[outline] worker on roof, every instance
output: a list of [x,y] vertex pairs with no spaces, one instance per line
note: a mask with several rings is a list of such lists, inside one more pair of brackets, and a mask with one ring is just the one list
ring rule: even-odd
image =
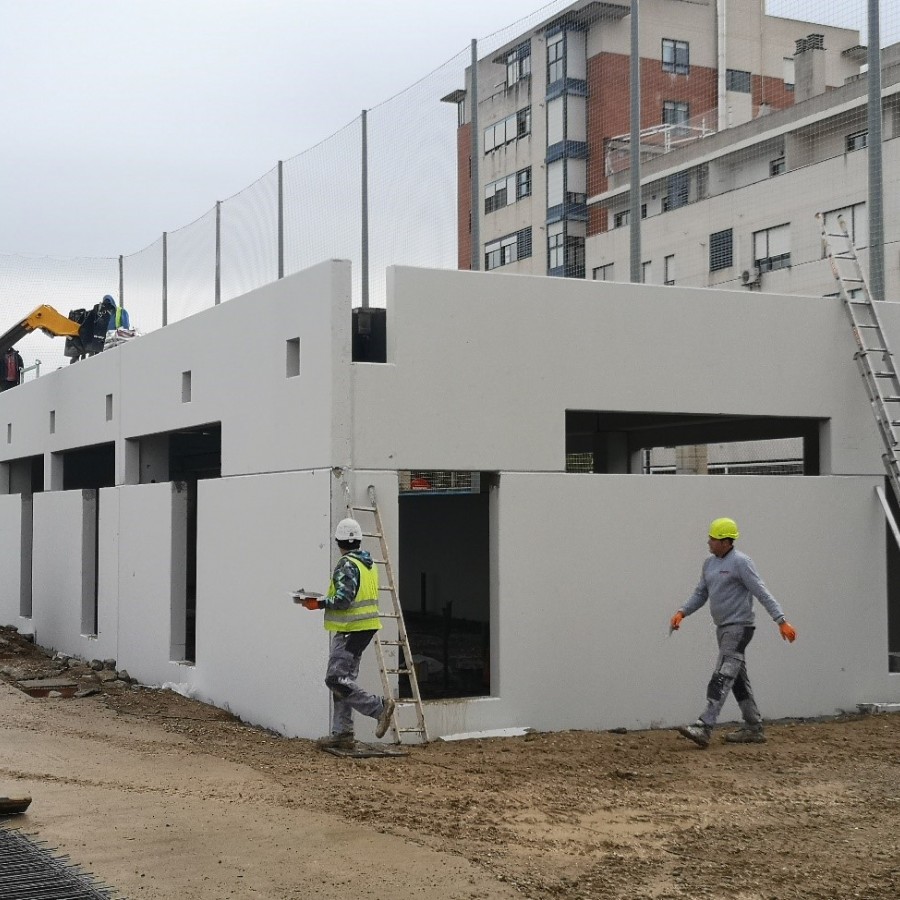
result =
[[130,320],[128,312],[123,306],[117,305],[113,295],[106,294],[103,298],[101,304],[102,309],[110,314],[107,323],[107,331],[114,331],[120,328],[130,328]]
[[752,691],[745,663],[745,650],[755,632],[753,602],[754,595],[778,626],[783,639],[793,643],[797,632],[788,622],[778,602],[771,594],[758,573],[751,558],[733,547],[739,533],[736,522],[729,518],[717,518],[709,526],[708,546],[710,555],[703,563],[700,581],[689,599],[670,619],[670,633],[679,629],[683,619],[699,609],[709,600],[711,614],[715,624],[719,651],[714,672],[708,684],[706,708],[695,723],[678,727],[678,732],[704,749],[709,745],[713,728],[729,693],[733,693],[742,713],[744,724],[742,728],[727,735],[725,740],[732,743],[762,743],[766,740],[761,716]]

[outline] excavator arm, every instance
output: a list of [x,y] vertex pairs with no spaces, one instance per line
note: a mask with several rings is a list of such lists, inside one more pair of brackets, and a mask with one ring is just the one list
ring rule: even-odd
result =
[[39,329],[49,336],[58,336],[73,337],[79,335],[79,324],[61,314],[50,305],[41,305],[30,313],[22,320],[0,336],[0,357],[15,345],[21,338],[35,330]]

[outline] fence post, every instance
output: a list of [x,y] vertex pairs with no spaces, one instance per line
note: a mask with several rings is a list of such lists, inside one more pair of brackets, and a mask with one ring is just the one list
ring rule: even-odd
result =
[[120,307],[124,307],[125,302],[124,297],[124,274],[123,255],[119,255],[118,261],[119,271],[119,303]]
[[214,294],[214,304],[217,305],[221,302],[221,201],[217,201],[215,208],[215,271]]
[[163,232],[162,241],[163,239],[162,248],[162,325],[164,328],[167,324],[168,314],[167,281],[167,232]]
[[879,16],[879,0],[868,0],[868,134],[867,143],[869,219],[869,285],[872,298],[876,300],[885,300],[884,240],[882,130],[880,25]]
[[368,309],[369,305],[369,209],[368,186],[368,151],[367,128],[367,110],[363,109],[361,113],[361,305],[363,309]]
[[640,152],[641,120],[639,29],[638,0],[631,0],[631,6],[630,111],[630,161],[631,165],[630,182],[630,281],[637,284],[641,279],[641,156]]
[[480,231],[480,214],[479,151],[478,101],[478,60],[477,39],[471,39],[471,88],[470,111],[471,135],[470,147],[471,195],[471,270],[476,271],[481,269]]
[[284,214],[283,191],[283,161],[278,160],[278,220],[277,224],[278,230],[278,279],[284,278]]

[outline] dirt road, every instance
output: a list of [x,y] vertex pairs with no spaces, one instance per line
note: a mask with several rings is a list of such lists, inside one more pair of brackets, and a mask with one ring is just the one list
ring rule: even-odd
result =
[[[290,740],[247,726],[223,712],[173,694],[124,685],[112,679],[91,697],[32,699],[9,684],[0,684],[0,794],[32,793],[35,802],[15,824],[53,844],[129,898],[318,898],[424,898],[442,900],[474,898],[732,898],[736,900],[788,900],[792,898],[898,900],[900,888],[900,716],[885,714],[812,723],[772,723],[766,745],[714,745],[703,752],[671,731],[535,734],[520,738],[429,744],[400,759],[341,760],[318,751],[308,741]],[[14,634],[0,630],[0,666],[7,681],[61,670]],[[96,683],[96,672],[65,670],[82,685]]]

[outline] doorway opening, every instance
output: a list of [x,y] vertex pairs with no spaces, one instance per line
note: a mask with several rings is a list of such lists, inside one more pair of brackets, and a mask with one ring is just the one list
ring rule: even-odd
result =
[[[490,696],[490,543],[489,486],[497,481],[489,473],[416,471],[400,473],[399,515],[399,592],[422,699]],[[401,678],[401,696],[409,696],[409,685]]]

